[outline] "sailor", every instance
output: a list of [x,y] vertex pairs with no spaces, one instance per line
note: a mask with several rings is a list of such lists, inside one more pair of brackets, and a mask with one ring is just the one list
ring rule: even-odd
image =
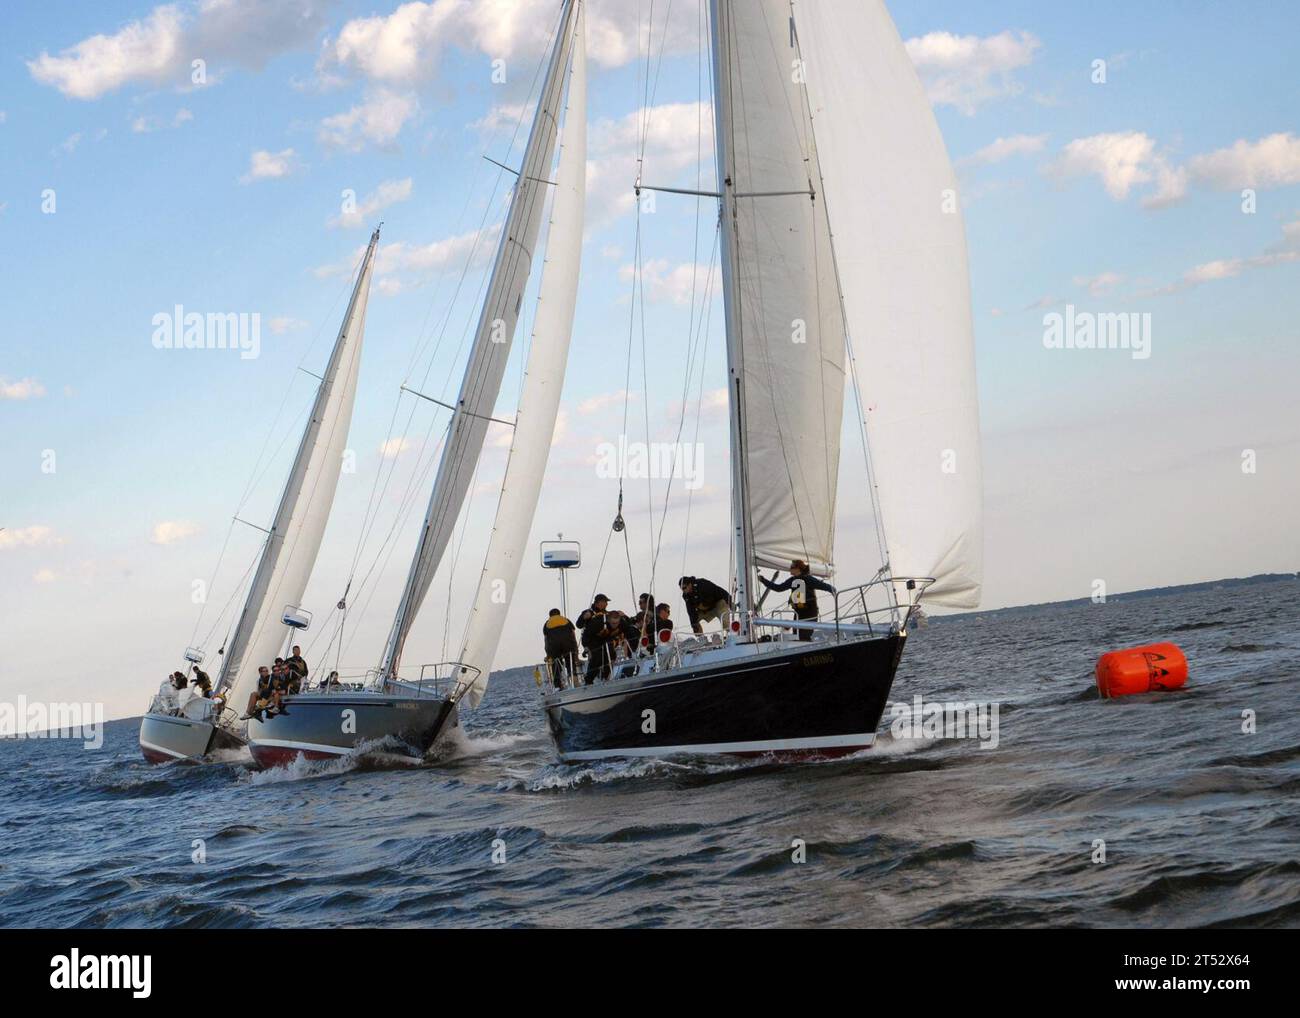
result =
[[[812,574],[806,562],[800,559],[794,559],[789,568],[790,576],[785,580],[777,583],[760,575],[759,579],[768,589],[776,591],[790,591],[789,602],[797,620],[816,620],[819,615],[816,593],[819,590],[834,595],[835,591],[832,586]],[[812,637],[812,629],[800,629],[797,636],[800,641],[810,641]]]
[[321,687],[325,689],[329,689],[340,686],[338,671],[331,671],[326,679],[322,682]]
[[194,674],[193,684],[203,697],[210,698],[212,694],[212,687],[209,675],[202,671],[196,664],[191,667]]
[[292,655],[285,662],[289,669],[297,673],[300,680],[308,678],[308,668],[305,661],[301,655],[301,647],[295,644],[292,649]]
[[653,634],[654,624],[656,612],[654,597],[648,593],[642,593],[638,599],[638,612],[631,621],[642,634]]
[[185,676],[182,672],[178,671],[172,674],[172,680],[174,687],[178,690],[183,690],[187,688],[187,680]]
[[272,676],[268,668],[263,665],[258,668],[258,685],[256,690],[251,693],[244,719],[255,716],[260,716],[262,712],[273,707],[278,703],[279,691],[275,689]]
[[565,680],[576,673],[578,645],[574,624],[564,616],[558,608],[552,608],[543,627],[544,647],[545,655],[555,688],[563,688]]
[[665,630],[671,635],[674,628],[674,623],[670,616],[671,608],[667,602],[657,604],[654,630],[654,634],[660,643],[667,642],[661,637]]
[[641,633],[630,617],[619,611],[612,611],[610,615],[610,639],[609,644],[612,657],[618,660],[635,657],[640,644]]
[[601,594],[597,594],[590,609],[584,611],[580,617],[582,628],[581,642],[588,655],[588,665],[586,675],[586,684],[591,685],[599,678],[607,678],[609,671],[609,641],[611,634],[608,624],[608,596]]
[[728,593],[722,588],[707,579],[685,576],[679,580],[679,585],[693,632],[702,635],[702,622],[715,620],[719,621],[725,633],[729,628],[731,603]]

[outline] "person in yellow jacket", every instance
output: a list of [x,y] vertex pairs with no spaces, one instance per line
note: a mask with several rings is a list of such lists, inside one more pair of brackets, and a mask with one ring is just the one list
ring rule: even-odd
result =
[[564,687],[565,680],[575,674],[577,669],[578,643],[574,624],[564,616],[558,608],[552,608],[543,627],[544,650],[554,686],[558,689]]

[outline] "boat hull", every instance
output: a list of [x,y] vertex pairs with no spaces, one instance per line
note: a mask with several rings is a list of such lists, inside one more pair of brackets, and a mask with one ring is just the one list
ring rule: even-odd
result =
[[457,704],[441,697],[358,692],[354,693],[305,693],[283,699],[284,713],[249,721],[249,750],[256,764],[264,769],[289,764],[299,757],[311,760],[324,760],[348,756],[364,743],[397,740],[421,755],[429,751],[441,735],[458,725]]
[[146,761],[155,764],[171,763],[179,760],[200,761],[214,750],[238,748],[244,744],[240,737],[227,729],[207,721],[193,720],[181,716],[150,712],[142,716],[139,737],[141,751]]
[[561,760],[568,762],[615,757],[658,757],[685,754],[768,755],[795,757],[846,755],[872,746],[884,710],[905,639],[892,634],[878,639],[837,643],[821,643],[706,664],[548,694],[544,701],[549,730]]

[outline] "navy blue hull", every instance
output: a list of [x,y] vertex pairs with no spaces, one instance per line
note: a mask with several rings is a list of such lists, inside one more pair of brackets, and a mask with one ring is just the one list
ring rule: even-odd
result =
[[815,644],[637,678],[616,680],[549,694],[544,700],[549,730],[562,760],[577,760],[624,756],[656,756],[683,753],[838,755],[870,747],[883,714],[905,639],[895,635],[870,640]]

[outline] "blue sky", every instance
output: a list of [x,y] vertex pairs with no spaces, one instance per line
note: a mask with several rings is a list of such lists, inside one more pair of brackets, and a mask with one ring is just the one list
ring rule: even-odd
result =
[[[474,232],[499,222],[508,185],[484,155],[505,161],[557,8],[550,0],[422,4],[208,0],[200,3],[8,3],[0,14],[0,298],[8,319],[0,359],[0,693],[107,701],[110,717],[138,712],[195,628],[192,581],[209,577],[228,532],[231,540],[204,619],[210,624],[257,548],[257,532],[229,524],[256,463],[261,472],[240,515],[267,521],[314,384],[297,366],[320,370],[346,300],[347,274],[374,223],[385,221],[352,440],[358,471],[345,477],[307,604],[331,605],[345,585],[377,473],[393,471],[378,530],[362,553],[362,573],[397,520],[344,664],[374,665],[414,538],[397,496],[429,461],[445,418],[397,391],[403,380],[437,395],[456,391],[459,348],[483,273],[476,261],[451,301]],[[968,232],[986,465],[986,607],[1088,595],[1099,577],[1114,591],[1300,566],[1294,507],[1300,499],[1300,297],[1300,83],[1292,53],[1300,16],[1291,4],[897,2],[888,5],[928,87],[960,178]],[[620,431],[630,312],[632,155],[643,94],[636,0],[592,0],[588,227],[580,298],[562,419],[533,536],[582,539],[588,561],[573,583],[574,600],[590,594],[617,492],[593,467],[593,449]],[[660,197],[643,230],[651,372],[627,399],[635,438],[671,439],[679,422],[689,322],[706,308],[690,301],[691,262],[710,263],[712,211],[693,199]],[[657,586],[668,590],[679,569],[724,578],[727,468],[720,310],[713,308],[703,380],[695,374],[685,416],[704,447],[702,487],[692,495],[688,549],[683,487],[674,489]],[[655,184],[711,184],[708,132],[701,138],[698,0],[657,5],[654,46],[668,36],[654,90],[644,179]],[[439,577],[408,654],[430,661],[455,653],[505,458],[494,434],[454,568]],[[151,316],[181,303],[189,310],[261,313],[261,354],[154,349]],[[1087,311],[1151,313],[1153,353],[1045,350],[1043,315],[1069,303]],[[532,661],[555,578],[526,567],[498,665]],[[870,575],[876,565],[859,545],[868,510],[850,496],[841,502],[840,576]],[[638,586],[649,576],[644,482],[628,505]],[[528,310],[500,406],[513,407],[531,314]],[[630,588],[620,550],[599,580],[618,601]],[[340,223],[343,191],[352,190],[366,213]],[[408,445],[379,449],[409,419]],[[855,491],[849,443],[842,491]],[[192,82],[194,58],[205,60],[206,82]],[[505,83],[492,82],[493,60],[504,61]]]

